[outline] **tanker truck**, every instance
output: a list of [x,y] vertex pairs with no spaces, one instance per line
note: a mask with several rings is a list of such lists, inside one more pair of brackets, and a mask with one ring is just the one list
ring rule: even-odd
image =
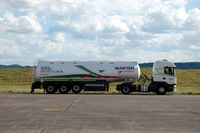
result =
[[122,83],[116,86],[116,90],[120,91],[124,94],[128,94],[131,92],[155,92],[159,95],[163,95],[167,92],[176,92],[176,77],[175,70],[176,66],[172,62],[165,60],[159,60],[154,62],[153,67],[151,80],[148,85],[142,84],[133,84],[138,82],[143,76],[143,79],[149,79],[144,75],[142,74],[139,66],[137,62],[133,62],[115,61],[111,62],[107,61],[98,61],[100,62],[94,61],[50,61],[40,60],[37,64],[33,69],[33,81],[31,89],[31,92],[34,92],[34,89],[44,89],[48,94],[52,94],[58,92],[62,94],[66,94],[71,91],[76,94],[80,93],[82,91],[109,91],[109,83],[116,82]]

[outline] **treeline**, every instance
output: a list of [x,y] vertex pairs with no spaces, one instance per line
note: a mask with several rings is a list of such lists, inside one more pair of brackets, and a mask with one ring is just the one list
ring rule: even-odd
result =
[[[200,62],[187,62],[183,63],[179,62],[181,63],[175,63],[176,67],[176,69],[200,69]],[[149,67],[153,67],[153,63],[143,63],[138,65],[142,68]]]
[[[179,63],[175,63],[177,69],[200,69],[200,62],[177,62]],[[0,68],[32,68],[32,66],[21,66],[17,64],[12,64],[14,65],[0,65]],[[138,65],[142,68],[149,67],[153,67],[153,63],[142,63]]]

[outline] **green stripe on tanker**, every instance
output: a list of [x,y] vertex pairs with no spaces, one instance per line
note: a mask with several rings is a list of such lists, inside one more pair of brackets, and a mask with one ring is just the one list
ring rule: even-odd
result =
[[79,69],[85,70],[85,71],[95,75],[98,76],[102,76],[98,74],[93,72],[87,68],[81,65],[76,65],[76,67],[81,68]]

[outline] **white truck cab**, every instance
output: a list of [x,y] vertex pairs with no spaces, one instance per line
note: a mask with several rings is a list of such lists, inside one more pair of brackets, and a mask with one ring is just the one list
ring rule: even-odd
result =
[[[176,92],[176,76],[175,69],[176,67],[174,63],[166,60],[157,60],[159,61],[155,61],[153,65],[153,69],[151,81],[149,85],[139,84],[140,85],[135,85],[123,83],[123,84],[117,86],[117,90],[121,90],[123,94],[127,94],[130,92],[154,92],[158,94],[159,95],[163,95],[167,93],[168,92]],[[142,78],[142,75],[141,76]]]
[[174,63],[166,60],[158,60],[153,64],[152,81],[149,85],[148,87],[148,91],[153,92],[155,92],[160,95],[164,95],[167,92],[176,92],[176,70],[175,72],[176,67]]
[[176,76],[175,69],[176,67],[174,63],[172,62],[170,62],[166,60],[159,60],[155,62],[153,66],[153,71],[152,76],[153,82],[166,82],[168,84],[172,84],[170,85],[176,84]]

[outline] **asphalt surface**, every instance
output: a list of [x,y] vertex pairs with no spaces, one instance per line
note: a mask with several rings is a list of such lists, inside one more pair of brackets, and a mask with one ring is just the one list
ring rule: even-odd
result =
[[77,95],[73,94],[64,95],[58,94],[53,95],[43,94],[0,94],[0,132],[3,133],[70,133],[94,133],[98,132],[109,133],[138,133],[142,132],[153,133],[167,133],[165,132],[173,133],[177,132],[184,133],[200,132],[200,96],[178,95],[167,95],[163,96],[151,95],[124,95],[90,94],[81,94]]

